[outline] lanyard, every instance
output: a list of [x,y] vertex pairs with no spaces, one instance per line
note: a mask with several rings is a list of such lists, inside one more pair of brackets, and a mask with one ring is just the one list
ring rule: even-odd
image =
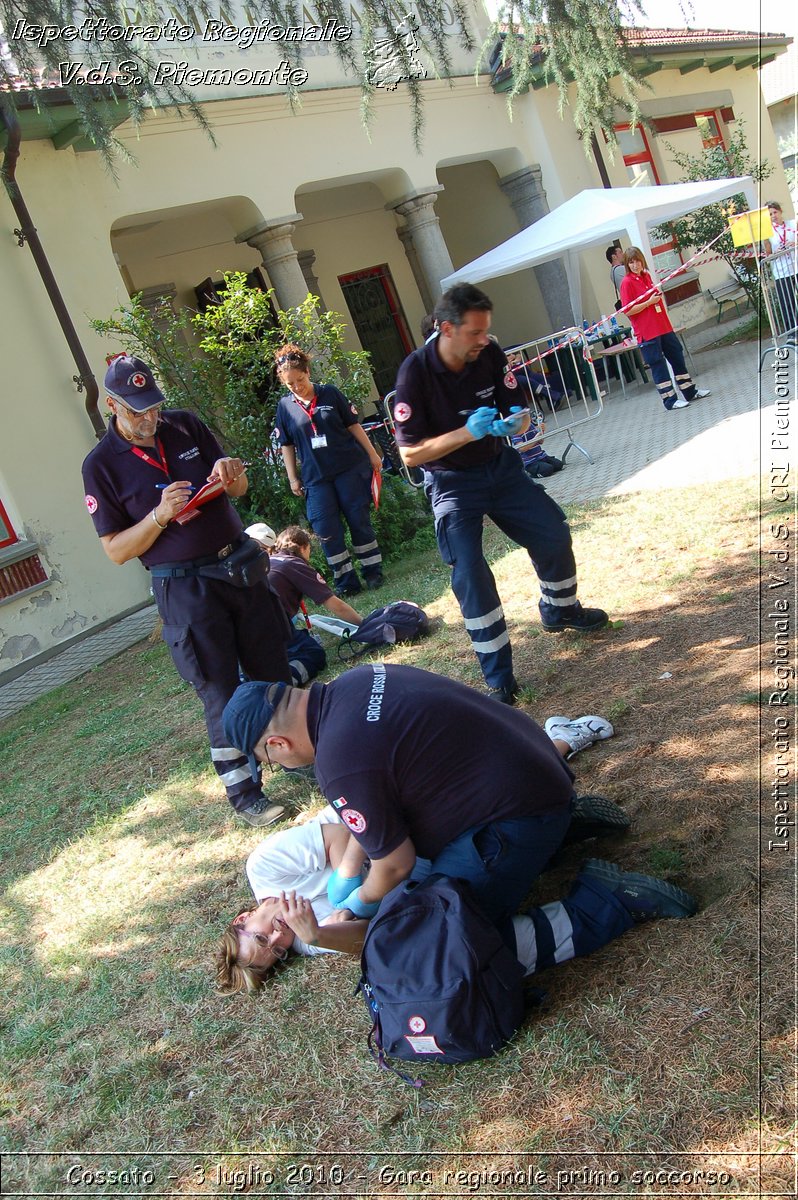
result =
[[138,457],[160,470],[170,478],[170,474],[166,464],[165,454],[161,440],[156,437],[156,444],[161,461],[156,460],[139,447],[131,446],[131,451]]
[[314,388],[314,393],[312,401],[307,405],[297,397],[292,394],[294,401],[308,417],[310,424],[313,436],[317,436],[317,430],[313,418],[317,405],[317,397]]

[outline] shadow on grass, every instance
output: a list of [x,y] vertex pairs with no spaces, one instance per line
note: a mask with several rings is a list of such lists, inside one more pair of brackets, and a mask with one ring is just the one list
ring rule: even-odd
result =
[[[590,637],[537,635],[537,620],[510,616],[517,663],[537,681],[533,715],[616,710],[616,736],[574,760],[579,790],[603,792],[624,805],[634,819],[628,836],[572,848],[536,888],[538,902],[562,896],[584,856],[609,857],[632,869],[657,870],[697,893],[701,912],[690,922],[663,921],[636,929],[589,960],[569,963],[539,978],[551,997],[507,1050],[495,1059],[458,1068],[421,1070],[428,1086],[419,1094],[375,1069],[365,1049],[367,1016],[351,995],[359,970],[351,960],[296,962],[258,1000],[224,1000],[213,993],[210,961],[217,934],[247,896],[242,863],[261,833],[234,825],[205,758],[205,735],[198,703],[181,685],[161,648],[138,648],[59,693],[52,710],[37,704],[29,737],[16,717],[3,724],[4,759],[14,771],[5,823],[13,850],[4,965],[13,1002],[2,1033],[11,1073],[9,1145],[28,1146],[208,1148],[408,1154],[402,1165],[437,1166],[426,1150],[471,1154],[468,1165],[491,1167],[496,1152],[545,1154],[547,1169],[568,1153],[581,1165],[610,1168],[612,1151],[642,1154],[648,1167],[673,1150],[706,1158],[713,1148],[745,1146],[762,1107],[783,1125],[775,1081],[766,1106],[757,1093],[756,995],[781,993],[789,959],[770,942],[757,963],[756,709],[744,700],[755,690],[759,634],[753,597],[758,579],[739,518],[729,514],[723,523],[739,544],[661,586],[672,598],[659,602],[654,588],[625,618],[624,626]],[[448,631],[391,655],[391,661],[430,661],[455,674],[474,662],[459,620]],[[452,610],[446,570],[432,554],[414,560],[396,592]],[[770,863],[762,894],[773,932],[783,926],[789,883]],[[764,1063],[777,1080],[777,1053],[791,1014],[772,1005]],[[510,603],[524,613],[537,589],[525,563]],[[621,517],[629,501],[622,498],[596,506],[593,527]],[[507,570],[500,536],[490,530],[485,541],[497,571]],[[619,553],[614,570],[651,572],[649,560]],[[43,783],[61,807],[52,819],[36,803]],[[96,789],[88,796],[71,778],[77,764]],[[17,802],[30,805],[24,836],[17,832]]]

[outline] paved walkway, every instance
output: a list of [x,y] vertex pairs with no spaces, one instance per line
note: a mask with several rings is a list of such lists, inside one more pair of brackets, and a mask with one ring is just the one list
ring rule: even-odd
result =
[[[601,417],[574,430],[574,438],[589,452],[595,463],[589,464],[576,449],[569,450],[564,471],[544,482],[547,489],[558,502],[582,501],[630,491],[681,487],[706,481],[738,478],[758,472],[760,453],[760,386],[762,408],[773,404],[772,373],[766,364],[760,377],[758,373],[758,348],[753,342],[715,350],[693,351],[692,372],[700,387],[711,388],[712,395],[685,408],[666,412],[652,383],[628,385],[624,396],[619,382],[613,378]],[[560,458],[567,444],[564,434],[545,439],[548,452]]]
[[[545,482],[547,489],[558,502],[582,501],[607,495],[649,489],[675,488],[712,480],[743,478],[759,471],[760,458],[760,387],[762,408],[773,405],[772,374],[767,365],[758,375],[758,347],[752,342],[717,350],[693,351],[693,371],[701,387],[710,387],[713,395],[682,410],[666,413],[652,384],[627,385],[625,397],[614,379],[601,416],[578,429],[574,435],[595,460],[591,465],[574,448],[569,452],[565,470]],[[87,638],[0,688],[0,719],[16,712],[39,696],[75,678],[149,635],[155,625],[156,611],[152,605]],[[565,445],[565,435],[556,435],[545,442],[550,453],[561,456]]]

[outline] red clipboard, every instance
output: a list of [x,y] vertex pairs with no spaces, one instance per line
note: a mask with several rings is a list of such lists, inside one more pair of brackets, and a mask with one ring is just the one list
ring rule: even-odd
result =
[[375,509],[379,508],[380,499],[382,487],[382,476],[380,471],[375,470],[372,472],[371,489],[371,494]]
[[182,525],[199,515],[198,509],[212,499],[217,498],[224,490],[224,485],[221,480],[216,479],[211,482],[206,483],[201,489],[192,496],[176,515],[174,519],[178,524]]

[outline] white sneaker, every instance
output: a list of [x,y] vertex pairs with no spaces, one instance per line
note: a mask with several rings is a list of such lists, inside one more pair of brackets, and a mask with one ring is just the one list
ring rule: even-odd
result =
[[598,741],[610,738],[614,733],[614,728],[610,722],[596,715],[587,715],[573,720],[563,716],[552,716],[545,723],[545,731],[552,740],[564,741],[570,748],[570,753],[566,756],[569,760],[577,753]]
[[710,389],[696,389],[693,399],[702,399],[712,394]]
[[674,402],[670,409],[681,409],[689,406],[689,402],[683,397],[678,397]]

